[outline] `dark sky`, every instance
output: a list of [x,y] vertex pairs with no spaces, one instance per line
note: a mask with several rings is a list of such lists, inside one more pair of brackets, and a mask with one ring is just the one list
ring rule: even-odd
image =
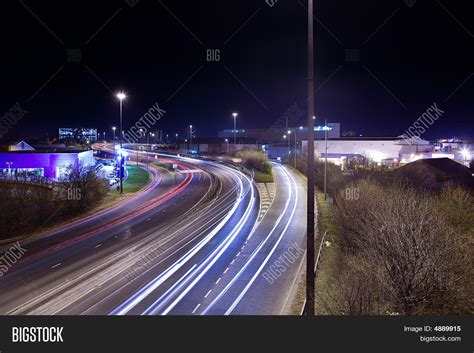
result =
[[[48,133],[53,136],[61,126],[91,126],[111,134],[111,125],[118,125],[118,103],[112,93],[123,88],[129,95],[124,110],[125,127],[130,126],[157,102],[167,112],[156,127],[170,134],[179,133],[183,136],[187,125],[194,124],[199,136],[215,136],[218,130],[232,127],[232,111],[239,112],[239,127],[264,127],[276,124],[295,103],[305,112],[307,95],[307,43],[306,0],[277,0],[272,8],[263,0],[200,0],[60,1],[2,0],[0,15],[1,60],[0,71],[0,116],[18,101],[29,112],[10,133],[11,137]],[[316,111],[318,116],[342,124],[342,129],[352,129],[364,135],[385,136],[402,134],[434,101],[445,113],[425,134],[426,138],[461,136],[474,138],[473,119],[474,94],[473,42],[474,24],[472,12],[458,2],[410,0],[330,1],[316,1],[315,21],[316,49]],[[207,49],[220,49],[220,62],[207,62]],[[346,49],[359,49],[359,60],[346,60]],[[79,63],[67,55],[68,49],[81,49]],[[304,123],[304,118],[294,124]]]

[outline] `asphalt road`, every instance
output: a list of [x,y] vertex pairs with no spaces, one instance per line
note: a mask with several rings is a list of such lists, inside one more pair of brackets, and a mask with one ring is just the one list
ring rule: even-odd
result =
[[213,241],[219,242],[218,229],[235,226],[251,199],[248,190],[253,190],[250,181],[244,186],[244,176],[230,168],[213,163],[190,160],[174,160],[180,167],[180,173],[174,174],[163,171],[161,176],[156,174],[152,186],[143,193],[127,202],[114,211],[92,216],[76,224],[53,231],[41,240],[25,245],[28,251],[25,257],[11,268],[0,281],[0,309],[2,313],[15,314],[106,314],[138,292],[141,287],[158,274],[169,277],[181,272],[183,263],[186,267],[191,254],[205,254]]
[[[161,174],[153,171],[153,181],[146,190],[117,208],[85,219],[75,224],[55,230],[42,239],[26,245],[28,252],[0,281],[0,314],[107,314],[111,315],[256,314],[280,314],[286,304],[304,256],[304,247],[306,198],[303,182],[285,167],[275,164],[274,169],[276,197],[262,220],[257,222],[260,201],[257,190],[250,177],[222,163],[155,154],[153,157],[171,161],[180,165],[180,172],[176,174],[161,170]],[[141,152],[139,157],[150,156],[154,154]]]

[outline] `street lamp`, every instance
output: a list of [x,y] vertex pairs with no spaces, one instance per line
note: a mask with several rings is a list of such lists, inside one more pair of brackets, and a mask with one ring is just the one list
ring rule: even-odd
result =
[[190,142],[190,148],[191,148],[193,136],[193,126],[191,125],[189,126]]
[[122,103],[125,98],[126,98],[126,94],[122,92],[120,92],[116,94],[116,96],[119,100],[120,104],[120,152],[120,192],[122,195],[123,191],[123,165],[124,157],[122,152],[123,138],[123,127],[122,120],[123,122],[122,113]]
[[115,142],[115,135],[116,127],[114,126],[112,127],[113,133],[113,139]]
[[227,149],[226,147],[226,153],[229,154],[229,141],[226,137],[225,141]]
[[291,152],[290,142],[291,140],[291,130],[289,130],[287,131],[288,139],[288,158],[290,158]]
[[[237,134],[236,127],[236,119],[238,115],[238,114],[234,112],[232,115],[233,115],[234,121],[234,146],[236,143],[236,132]],[[235,146],[234,147],[235,149]]]
[[307,189],[307,250],[306,273],[306,305],[304,310],[306,316],[314,316],[315,302],[314,298],[315,290],[315,279],[314,275],[315,259],[315,217],[314,192],[315,176],[314,145],[314,53],[314,40],[313,36],[314,32],[313,26],[314,22],[313,5],[313,0],[308,0],[308,102],[307,116],[308,134],[308,138]]

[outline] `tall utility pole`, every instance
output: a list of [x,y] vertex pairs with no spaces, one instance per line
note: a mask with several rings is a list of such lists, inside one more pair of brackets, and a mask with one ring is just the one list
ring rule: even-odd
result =
[[314,114],[314,53],[313,30],[313,0],[308,0],[308,164],[307,179],[308,183],[307,192],[307,247],[306,286],[306,299],[305,316],[314,316],[314,304],[315,280],[314,276],[315,258],[315,237],[314,230],[315,226],[314,213],[314,187],[315,183],[314,142],[314,122],[313,118]]
[[294,133],[295,137],[294,155],[294,168],[297,169],[297,135],[298,131],[295,127]]
[[236,119],[238,115],[237,113],[233,113],[232,116],[233,114],[234,122],[234,148],[235,150],[236,140],[236,136],[237,132],[236,127]]
[[325,124],[324,128],[325,132],[325,155],[324,174],[324,200],[327,200],[327,162],[328,142],[328,128],[327,119],[325,119]]
[[122,120],[123,122],[122,115],[122,102],[126,97],[126,95],[122,92],[120,92],[115,96],[119,99],[120,103],[120,155],[120,192],[122,195],[123,191],[123,182],[124,162],[123,149],[122,151],[123,145],[123,132],[124,134]]

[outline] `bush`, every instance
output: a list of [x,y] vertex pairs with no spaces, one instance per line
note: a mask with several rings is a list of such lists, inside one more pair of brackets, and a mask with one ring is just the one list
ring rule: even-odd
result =
[[235,156],[238,158],[242,159],[243,165],[247,168],[259,172],[267,174],[271,174],[272,170],[271,164],[269,163],[264,154],[263,151],[258,150],[254,149],[244,149],[237,152]]
[[81,168],[76,171],[71,171],[68,177],[58,183],[54,189],[49,187],[17,182],[4,182],[0,183],[0,225],[0,239],[8,239],[37,232],[58,222],[76,216],[93,207],[103,199],[109,190],[107,181],[100,179],[93,168]]
[[420,194],[401,184],[393,185],[389,187],[368,181],[359,181],[351,187],[358,190],[358,199],[348,198],[346,194],[341,192],[335,199],[335,218],[337,226],[343,237],[343,247],[348,256],[355,256],[359,262],[371,264],[354,270],[356,276],[358,270],[362,281],[352,280],[358,285],[364,282],[369,274],[376,277],[376,281],[382,286],[379,307],[385,307],[392,311],[405,314],[440,313],[459,311],[459,307],[454,304],[460,299],[459,292],[465,292],[464,280],[470,271],[469,256],[463,248],[465,236],[455,230],[450,223],[449,217],[441,212],[433,196]]

